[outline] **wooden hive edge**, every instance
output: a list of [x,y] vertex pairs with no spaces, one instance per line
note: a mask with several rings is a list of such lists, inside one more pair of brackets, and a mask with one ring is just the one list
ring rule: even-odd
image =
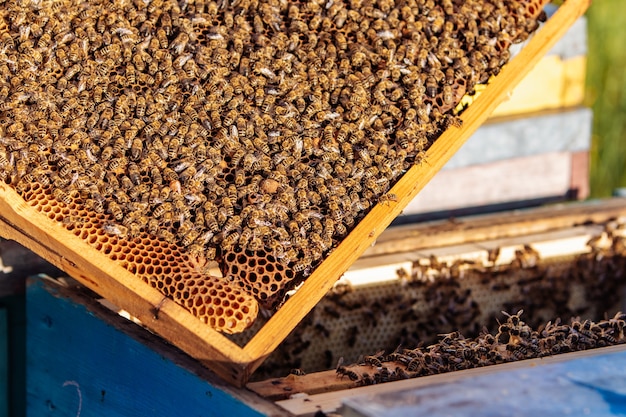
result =
[[105,255],[86,244],[79,238],[59,225],[51,221],[34,208],[29,206],[12,188],[4,184],[0,184],[0,235],[5,238],[14,240],[36,253],[67,273],[76,280],[112,303],[136,317],[142,324],[191,356],[232,384],[242,386],[249,376],[247,366],[251,359],[245,354],[241,348],[216,331],[204,324],[181,306],[166,298],[157,290],[142,281],[122,267],[114,263]]
[[[27,285],[41,288],[56,298],[64,299],[73,304],[78,304],[104,324],[121,332],[126,336],[138,342],[157,354],[164,360],[195,375],[208,384],[211,391],[218,390],[262,414],[275,417],[282,416],[287,417],[292,415],[248,389],[239,389],[226,382],[207,367],[201,365],[193,358],[154,333],[147,330],[124,318],[112,310],[96,297],[92,291],[73,279],[64,277],[56,279],[41,274],[27,277]],[[117,355],[129,354],[122,349],[114,352]],[[165,369],[165,375],[171,376],[171,370],[167,370],[167,363]],[[134,380],[127,383],[133,384]],[[125,344],[123,348],[129,348]]]
[[[378,394],[448,383],[481,375],[492,374],[520,369],[527,369],[586,358],[594,356],[624,352],[626,348],[624,344],[619,345],[567,353],[541,358],[531,359],[458,371],[442,374],[359,387],[352,381],[338,377],[335,371],[328,371],[296,377],[288,377],[281,380],[271,380],[248,384],[247,388],[264,397],[277,399],[276,404],[296,416],[313,416],[316,411],[320,410],[329,413],[339,410],[344,400],[348,398],[372,394]],[[331,391],[321,388],[321,383],[337,385],[331,381],[341,381],[341,388]],[[299,391],[299,387],[313,388],[308,382],[313,381],[318,389],[317,394],[310,391]],[[284,387],[292,387],[288,391],[292,397],[286,399]],[[294,395],[299,392],[307,394]]]
[[548,232],[566,227],[589,224],[600,224],[619,217],[626,216],[626,198],[612,198],[611,199],[557,204],[532,209],[509,212],[504,216],[500,213],[476,216],[465,218],[394,227],[381,234],[376,243],[363,254],[362,258],[426,249],[495,239],[512,238],[523,235]]
[[425,162],[414,166],[406,172],[389,192],[397,196],[396,201],[379,202],[358,224],[348,236],[332,252],[296,292],[254,337],[249,341],[243,350],[255,360],[250,364],[250,373],[254,371],[264,360],[286,337],[332,286],[335,282],[372,244],[391,222],[456,152],[476,129],[484,122],[506,96],[565,33],[576,20],[583,15],[592,0],[568,0],[559,9],[533,37],[517,56],[509,63],[462,115],[463,125],[461,129],[452,127],[446,130],[426,152]]

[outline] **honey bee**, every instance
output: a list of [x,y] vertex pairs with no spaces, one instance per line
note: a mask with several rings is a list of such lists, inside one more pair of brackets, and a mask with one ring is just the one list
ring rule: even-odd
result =
[[396,195],[392,193],[388,193],[380,196],[378,202],[384,204],[389,205],[391,201],[392,202],[397,202],[398,200]]
[[64,48],[60,47],[62,48],[57,48],[56,53],[56,57],[58,62],[61,66],[62,67],[69,67],[70,65],[70,61]]
[[292,270],[297,273],[301,273],[305,275],[305,276],[308,275],[308,272],[311,266],[311,260],[307,258],[304,258],[299,260],[293,265]]
[[381,360],[382,359],[384,354],[384,350],[380,351],[375,354],[371,356],[365,356],[363,359],[363,363],[375,367],[380,368],[383,366]]
[[176,239],[175,235],[171,232],[165,228],[160,228],[157,233],[157,236],[161,239],[166,242],[174,242]]
[[455,105],[454,100],[455,96],[451,85],[444,85],[442,95],[443,101],[446,107],[451,107]]
[[53,191],[53,195],[56,200],[65,204],[71,204],[73,200],[71,194],[61,189],[57,188],[56,187]]
[[343,366],[343,357],[339,358],[338,363],[336,369],[336,373],[342,377],[346,376],[352,381],[356,381],[359,379],[359,375],[355,372],[351,370],[350,370]]
[[292,375],[299,376],[303,376],[307,374],[302,370],[298,368],[294,368],[290,370],[289,374]]
[[110,234],[117,236],[121,238],[128,236],[130,230],[126,227],[118,224],[110,223],[104,223],[102,227],[105,233]]
[[141,177],[140,173],[139,168],[136,163],[130,163],[127,168],[127,172],[130,179],[135,185],[139,185],[141,182]]
[[220,244],[223,249],[227,251],[233,249],[234,247],[238,242],[240,238],[240,233],[236,231],[226,236],[225,236]]
[[438,86],[437,82],[435,78],[431,76],[428,76],[426,80],[425,86],[426,88],[426,94],[431,97],[433,98],[437,95],[438,91]]
[[232,217],[234,213],[234,209],[233,204],[230,198],[226,196],[223,196],[221,200],[221,205],[225,210],[225,212],[228,217]]
[[159,28],[156,32],[156,40],[157,40],[160,47],[160,48],[167,49],[169,45],[166,32],[163,28]]
[[119,204],[114,201],[110,201],[108,204],[108,212],[113,215],[113,216],[117,221],[121,221],[124,215],[124,214]]
[[154,217],[158,218],[163,217],[166,213],[171,212],[173,211],[173,207],[172,203],[168,202],[163,202],[158,206],[154,209],[152,213]]
[[182,54],[186,47],[189,40],[189,35],[186,33],[182,32],[171,42],[170,47],[175,53],[179,55]]

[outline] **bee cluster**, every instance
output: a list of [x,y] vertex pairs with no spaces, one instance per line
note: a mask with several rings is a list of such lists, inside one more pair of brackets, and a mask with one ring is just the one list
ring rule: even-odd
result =
[[378,383],[443,373],[527,359],[546,357],[551,355],[625,343],[624,329],[626,324],[626,314],[619,312],[609,319],[596,322],[585,320],[573,319],[570,325],[562,324],[558,319],[534,329],[521,320],[523,309],[512,315],[503,312],[507,317],[506,321],[498,326],[498,332],[494,335],[486,332],[475,338],[465,338],[458,332],[443,334],[438,342],[425,348],[419,347],[408,349],[399,347],[388,355],[380,352],[372,356],[366,356],[354,366],[344,366],[340,359],[336,369],[337,374],[341,377],[347,377],[359,385],[370,385]]
[[[34,2],[5,0],[0,18],[0,178],[25,196],[35,183],[54,201],[104,215],[97,225],[107,236],[131,241],[145,235],[176,244],[193,259],[218,260],[225,277],[220,285],[237,287],[253,295],[266,307],[274,306],[288,286],[307,277],[328,251],[379,201],[407,168],[422,161],[424,152],[443,130],[458,120],[452,111],[462,96],[490,78],[509,60],[509,44],[522,41],[537,27],[543,1],[363,0],[301,1],[256,0],[216,1],[101,1],[89,2],[45,0]],[[184,282],[164,294],[185,293]],[[163,288],[164,275],[152,285]]]
[[312,372],[332,369],[340,356],[353,363],[365,352],[392,351],[399,345],[406,346],[428,345],[436,343],[438,334],[457,332],[472,338],[477,337],[485,327],[491,329],[498,327],[497,315],[501,310],[516,311],[523,309],[526,323],[534,329],[557,317],[567,320],[572,317],[584,317],[599,321],[607,310],[615,311],[623,307],[620,297],[624,294],[626,266],[626,228],[623,222],[612,221],[605,224],[602,232],[591,238],[587,244],[588,252],[565,259],[552,260],[542,259],[532,245],[521,245],[510,263],[501,263],[498,249],[491,250],[485,263],[461,258],[447,261],[432,257],[415,260],[412,271],[398,270],[398,282],[361,287],[336,286],[311,312],[255,373],[255,378],[263,379],[283,375],[293,367]]

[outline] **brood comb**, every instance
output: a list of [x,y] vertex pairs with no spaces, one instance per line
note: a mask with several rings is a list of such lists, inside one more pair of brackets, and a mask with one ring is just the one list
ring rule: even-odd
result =
[[[508,45],[524,40],[537,26],[543,1],[472,2],[433,1],[235,2],[230,4],[169,1],[142,3],[6,2],[2,20],[1,113],[0,175],[31,204],[58,221],[216,329],[228,332],[241,331],[254,320],[258,308],[253,298],[267,308],[275,307],[286,290],[307,277],[377,201],[392,199],[386,192],[409,167],[422,161],[428,147],[448,125],[459,123],[452,111],[463,95],[499,72],[508,59]],[[215,261],[220,265],[224,278],[200,273],[196,266]]]

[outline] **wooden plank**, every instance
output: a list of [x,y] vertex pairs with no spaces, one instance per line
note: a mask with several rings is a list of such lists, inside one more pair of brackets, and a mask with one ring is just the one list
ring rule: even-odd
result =
[[[366,395],[379,395],[423,387],[430,387],[438,385],[445,391],[446,387],[450,388],[455,381],[462,381],[482,376],[489,377],[501,373],[514,372],[518,370],[523,373],[536,369],[543,374],[548,375],[551,371],[550,366],[563,364],[566,368],[569,364],[575,367],[577,362],[587,358],[591,360],[596,357],[610,360],[616,358],[621,362],[626,356],[626,345],[620,345],[609,347],[570,353],[538,359],[534,359],[460,371],[437,375],[351,389],[341,391],[295,396],[291,399],[277,401],[276,404],[297,416],[311,416],[318,410],[328,413],[339,411],[342,403],[354,398],[360,398],[356,401],[366,401]],[[328,381],[339,378],[334,371],[327,371],[323,373],[307,375],[300,378],[321,378],[326,377]],[[469,412],[458,415],[476,415],[476,409]],[[623,368],[614,368],[616,372],[622,372]],[[623,375],[617,380],[623,385]],[[507,412],[494,415],[511,415]],[[249,384],[250,389],[259,387]],[[542,415],[540,412],[534,415]],[[305,382],[300,382],[305,386]],[[293,392],[297,392],[294,388]]]
[[269,403],[260,401],[252,394],[231,388],[195,364],[195,369],[201,377],[176,361],[194,364],[183,358],[164,343],[146,331],[95,304],[93,300],[69,287],[65,288],[49,282],[44,278],[34,278],[29,283],[27,290],[27,341],[28,367],[27,371],[28,415],[39,416],[50,415],[77,416],[81,415],[132,416],[148,415],[153,416],[259,416],[266,415],[281,416],[286,414]]
[[526,417],[541,415],[566,415],[623,416],[626,412],[626,376],[623,371],[626,364],[626,351],[593,355],[564,362],[547,364],[531,368],[519,369],[468,378],[451,382],[399,391],[359,396],[345,400],[341,411],[342,417],[396,417],[419,414],[434,417],[456,415],[503,415],[502,411],[506,410],[505,414]]
[[549,153],[589,151],[591,144],[591,137],[593,117],[593,113],[590,109],[580,108],[554,113],[536,115],[526,118],[487,123],[481,126],[448,162],[442,169],[442,171],[506,160]]
[[493,239],[511,237],[554,230],[578,224],[603,223],[611,219],[626,216],[626,198],[606,199],[575,203],[557,204],[544,207],[509,212],[505,215],[500,213],[393,227],[389,229],[378,238],[375,245],[371,247],[364,253],[364,257],[402,252],[417,251],[424,249],[471,242],[477,242]]
[[[170,300],[164,298],[160,292],[146,284],[118,264],[112,262],[106,255],[87,245],[78,237],[67,231],[26,204],[13,189],[4,184],[0,184],[0,236],[14,240],[38,254],[117,306],[130,312],[146,326],[194,357],[234,384],[240,384],[249,377],[245,365],[251,360],[238,346],[191,315],[187,310]],[[158,305],[158,320],[153,313]]]
[[462,145],[468,137],[493,111],[504,95],[514,87],[582,14],[590,4],[590,0],[569,0],[556,12],[510,64],[505,67],[484,92],[462,115],[464,125],[463,129],[452,128],[445,131],[427,152],[425,163],[412,167],[389,192],[398,196],[398,200],[376,205],[367,215],[311,275],[303,285],[250,341],[244,348],[245,352],[255,359],[250,365],[250,370],[256,369],[263,361],[319,301],[346,270],[376,239],[380,234],[402,210],[432,178]]
[[9,337],[8,320],[7,313],[7,309],[0,305],[0,417],[9,417]]
[[451,264],[458,260],[470,260],[482,265],[494,265],[488,258],[491,249],[500,249],[495,265],[509,265],[515,258],[515,251],[521,249],[526,245],[532,246],[542,260],[553,258],[561,259],[590,252],[590,247],[586,244],[590,239],[601,235],[604,229],[603,225],[590,225],[581,225],[540,233],[494,239],[486,241],[462,243],[455,245],[423,248],[418,251],[404,252],[359,258],[346,272],[339,282],[355,287],[367,285],[378,285],[398,279],[398,270],[402,268],[410,274],[415,262],[421,262],[429,264],[432,256],[436,257],[439,262]]
[[440,171],[404,209],[403,214],[409,215],[492,205],[501,203],[555,197],[564,198],[570,189],[571,177],[571,154],[567,152],[542,154],[499,161],[486,164],[475,165],[457,169]]

